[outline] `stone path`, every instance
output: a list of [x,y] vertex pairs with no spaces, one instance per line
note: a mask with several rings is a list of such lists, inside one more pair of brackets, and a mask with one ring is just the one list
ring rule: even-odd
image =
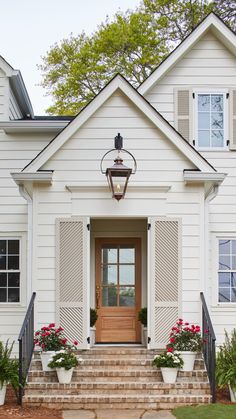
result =
[[108,410],[102,409],[97,410],[73,410],[63,411],[63,419],[122,419],[176,419],[170,411],[164,410],[160,411],[148,410],[147,411],[143,410],[133,410],[111,409],[113,410],[107,409]]

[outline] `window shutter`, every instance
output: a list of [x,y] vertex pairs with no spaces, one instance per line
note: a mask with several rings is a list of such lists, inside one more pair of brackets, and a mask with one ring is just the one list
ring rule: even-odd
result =
[[191,102],[190,89],[184,88],[180,89],[176,89],[175,92],[175,127],[180,134],[188,141],[190,142],[192,139],[192,132],[191,121],[192,107],[190,106]]
[[230,129],[229,133],[230,145],[230,149],[232,150],[236,150],[236,88],[231,90],[229,95],[230,105],[230,113],[229,111],[230,119]]
[[149,336],[151,337],[150,348],[164,348],[169,340],[169,333],[180,315],[180,307],[179,303],[180,289],[181,243],[180,224],[180,220],[173,218],[162,219],[154,218],[151,221],[150,238],[149,242],[150,246],[150,257],[149,261],[150,265],[149,286],[150,293],[149,304]]
[[56,222],[56,241],[57,245],[56,254],[57,279],[56,284],[56,323],[64,328],[65,334],[70,341],[76,339],[79,343],[79,349],[86,349],[88,346],[87,338],[89,335],[89,301],[88,297],[89,283],[88,261],[89,243],[89,233],[87,229],[87,218],[76,218],[66,219],[58,219]]

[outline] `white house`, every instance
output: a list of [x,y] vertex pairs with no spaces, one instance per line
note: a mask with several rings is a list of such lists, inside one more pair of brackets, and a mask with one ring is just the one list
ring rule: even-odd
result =
[[[200,291],[204,293],[219,344],[224,338],[224,329],[230,330],[235,327],[236,311],[236,36],[219,18],[212,13],[183,41],[136,91],[122,76],[118,75],[74,118],[56,117],[34,117],[30,100],[19,71],[13,69],[4,59],[0,59],[0,289],[0,334],[2,339],[17,338],[32,292],[36,292],[35,316],[36,328],[54,321],[63,326],[69,337],[78,339],[81,348],[89,348],[89,307],[97,307],[99,316],[96,339],[97,343],[127,342],[136,343],[141,341],[141,327],[137,319],[139,308],[148,306],[148,348],[159,348],[165,345],[170,329],[179,316],[190,322],[201,322]],[[130,176],[125,198],[118,201],[111,196],[106,177],[100,170],[100,163],[105,153],[114,147],[113,142],[118,133],[122,134],[125,149],[132,153],[137,163],[136,173]],[[133,163],[131,157],[122,151],[114,151],[104,164],[109,166],[119,153],[127,167]]]

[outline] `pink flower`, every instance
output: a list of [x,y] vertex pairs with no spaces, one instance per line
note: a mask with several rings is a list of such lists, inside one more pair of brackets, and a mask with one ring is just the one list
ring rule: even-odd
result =
[[170,340],[171,343],[174,343],[175,342],[175,338],[172,337]]
[[173,348],[172,347],[168,347],[167,352],[173,352]]
[[78,345],[78,341],[76,339],[75,341],[74,339],[73,344],[77,346]]
[[207,329],[206,328],[205,333],[209,333],[209,330]]
[[55,323],[50,323],[49,326],[49,328],[54,328],[55,327]]
[[50,336],[50,332],[48,331],[46,332],[45,333],[46,336]]
[[190,324],[187,322],[185,322],[185,325],[188,326]]
[[35,336],[38,336],[40,333],[38,330],[35,334]]

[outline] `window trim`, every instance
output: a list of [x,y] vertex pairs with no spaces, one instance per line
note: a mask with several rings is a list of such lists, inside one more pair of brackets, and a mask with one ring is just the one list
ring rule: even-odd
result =
[[24,233],[19,234],[14,232],[6,232],[6,234],[2,233],[0,235],[0,240],[19,240],[19,264],[20,280],[19,301],[17,302],[0,302],[0,312],[3,311],[8,308],[14,309],[16,308],[17,309],[21,307],[25,307],[26,303],[26,234]]
[[[233,301],[227,302],[220,302],[218,298],[219,292],[219,282],[218,278],[219,268],[219,240],[236,240],[236,231],[235,233],[231,232],[233,233],[221,233],[214,236],[215,243],[215,247],[214,263],[215,268],[213,271],[212,287],[213,287],[215,287],[215,293],[215,298],[214,299],[216,304],[215,305],[216,307],[229,308],[235,309],[236,307],[236,302],[231,302]],[[215,285],[215,280],[217,281],[217,285],[216,288]]]
[[[229,93],[229,89],[223,88],[197,88],[192,90],[194,95],[195,95],[195,99],[193,101],[193,130],[196,150],[201,152],[208,151],[206,152],[213,151],[229,151],[229,144],[227,144],[229,137],[229,105],[227,95]],[[199,147],[198,144],[198,94],[223,94],[224,96],[223,101],[224,99],[223,115],[224,113],[224,145],[221,147]]]

